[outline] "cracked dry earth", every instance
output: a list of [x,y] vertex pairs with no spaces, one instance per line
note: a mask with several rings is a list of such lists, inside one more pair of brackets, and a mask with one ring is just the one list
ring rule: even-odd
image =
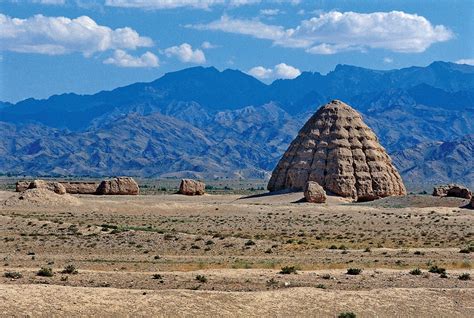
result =
[[[462,208],[466,203],[461,199],[424,196],[408,196],[358,204],[330,196],[327,204],[318,205],[300,202],[302,192],[267,196],[241,197],[236,195],[208,195],[197,197],[173,195],[121,196],[75,196],[74,204],[52,205],[30,204],[0,205],[0,252],[2,271],[0,279],[0,315],[7,316],[290,316],[334,317],[343,312],[354,312],[359,317],[474,317],[474,281],[458,279],[463,274],[474,275],[473,266],[474,211]],[[41,267],[51,268],[53,276],[47,277],[36,275]],[[446,269],[446,276],[427,271],[434,266]],[[363,269],[359,275],[347,275],[348,268]],[[77,273],[61,273],[67,265],[73,265]],[[296,273],[284,274],[279,272],[285,267],[295,268]],[[11,196],[14,192],[0,192],[0,202]],[[421,269],[420,275],[409,274],[415,268]],[[18,272],[21,278],[11,277]]]

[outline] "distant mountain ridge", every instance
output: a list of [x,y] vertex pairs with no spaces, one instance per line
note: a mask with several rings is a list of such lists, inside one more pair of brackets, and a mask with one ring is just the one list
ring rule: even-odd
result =
[[395,164],[399,167],[400,171],[405,177],[405,182],[415,186],[420,185],[420,179],[425,184],[441,184],[447,181],[460,183],[472,187],[474,186],[474,135],[467,135],[457,140],[445,142],[431,142],[421,143],[413,147],[398,152],[393,155]]
[[[0,173],[75,175],[105,175],[124,174],[147,176],[257,177],[266,177],[305,121],[320,106],[333,99],[341,99],[362,113],[366,121],[380,137],[382,145],[394,156],[409,156],[404,151],[418,145],[441,141],[456,141],[474,132],[474,66],[435,62],[426,67],[411,67],[398,70],[380,71],[339,64],[335,70],[325,75],[315,72],[304,72],[293,80],[277,80],[268,85],[238,70],[219,71],[212,67],[195,67],[167,74],[149,83],[138,83],[91,95],[66,94],[53,96],[44,100],[28,99],[15,104],[0,103],[0,134],[7,137],[0,140]],[[462,179],[460,170],[451,170],[450,174],[441,178],[453,180]],[[446,158],[439,156],[440,167],[447,164]],[[393,159],[401,169],[405,166],[397,159]],[[404,179],[412,175],[401,172]]]
[[[77,95],[72,93],[53,96],[45,100],[28,99],[0,110],[0,118],[4,121],[15,123],[38,122],[57,128],[66,128],[72,130],[85,129],[94,118],[118,110],[123,112],[138,111],[146,114],[162,109],[175,102],[196,102],[208,111],[232,110],[248,106],[256,106],[271,102],[279,103],[284,110],[293,115],[312,109],[316,106],[334,99],[340,99],[351,103],[360,96],[371,95],[391,89],[412,89],[410,93],[414,98],[424,102],[427,97],[413,89],[423,84],[425,89],[435,91],[446,99],[451,96],[466,96],[460,102],[472,102],[474,86],[474,67],[443,62],[435,62],[426,67],[413,67],[390,71],[376,71],[348,65],[337,65],[335,70],[323,76],[319,73],[305,72],[293,80],[278,80],[269,85],[264,84],[251,76],[236,70],[225,70],[221,72],[213,67],[195,67],[169,73],[150,83],[137,83],[109,91],[103,91],[93,95]],[[356,105],[360,108],[366,105]]]

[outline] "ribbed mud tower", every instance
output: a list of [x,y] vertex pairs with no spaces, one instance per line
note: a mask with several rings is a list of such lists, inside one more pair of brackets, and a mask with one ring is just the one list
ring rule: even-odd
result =
[[374,132],[364,123],[360,114],[348,105],[338,100],[334,100],[321,108],[309,119],[292,142],[274,170],[268,185],[268,190],[273,191],[285,189],[302,190],[307,181],[317,181],[326,191],[345,197],[351,197],[359,201],[365,201],[393,195],[405,195],[406,191],[401,178],[384,148],[380,145]]

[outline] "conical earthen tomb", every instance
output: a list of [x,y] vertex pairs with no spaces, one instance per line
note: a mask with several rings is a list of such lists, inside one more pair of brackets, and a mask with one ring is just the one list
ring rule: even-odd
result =
[[302,190],[307,181],[317,181],[326,191],[345,197],[351,197],[359,201],[365,201],[393,195],[406,195],[405,187],[399,174],[385,150],[379,143],[375,134],[363,121],[361,115],[355,110],[346,104],[338,100],[334,100],[321,108],[309,119],[292,142],[274,170],[268,185],[268,190],[274,191],[286,189]]

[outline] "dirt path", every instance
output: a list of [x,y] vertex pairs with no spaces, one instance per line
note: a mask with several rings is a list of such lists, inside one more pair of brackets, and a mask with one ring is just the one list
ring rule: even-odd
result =
[[314,288],[294,288],[276,291],[256,292],[249,293],[176,290],[157,291],[147,290],[133,290],[106,288],[94,288],[45,285],[0,285],[0,315],[11,316],[57,317],[61,316],[76,317],[80,316],[123,317],[129,316],[138,317],[148,316],[163,317],[281,317],[299,316],[304,317],[334,317],[341,312],[350,311],[356,313],[358,317],[474,317],[474,289],[376,289],[368,291],[326,291]]

